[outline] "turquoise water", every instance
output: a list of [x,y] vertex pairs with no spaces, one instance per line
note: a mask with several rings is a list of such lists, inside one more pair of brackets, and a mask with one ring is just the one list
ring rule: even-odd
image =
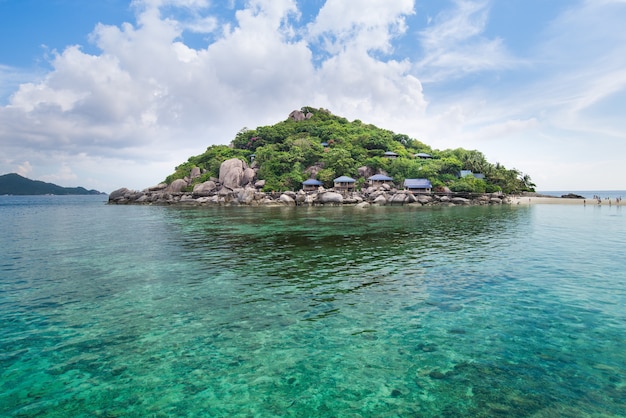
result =
[[277,416],[363,417],[516,416],[554,417],[623,416],[626,409],[626,278],[626,223],[624,207],[557,205],[421,208],[181,208],[105,205],[102,197],[4,197],[0,198],[0,415],[12,417]]

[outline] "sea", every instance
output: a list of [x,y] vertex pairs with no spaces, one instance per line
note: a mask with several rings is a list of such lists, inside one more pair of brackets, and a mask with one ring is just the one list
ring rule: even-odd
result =
[[[575,205],[546,204],[456,207],[208,207],[198,208],[106,205],[106,196],[0,196],[0,417],[624,417],[626,411],[626,206],[599,204]],[[626,196],[626,191],[589,192],[608,197]]]

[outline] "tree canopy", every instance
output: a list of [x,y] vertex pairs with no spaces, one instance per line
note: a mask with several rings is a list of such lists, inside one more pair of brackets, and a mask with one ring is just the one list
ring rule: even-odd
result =
[[[291,118],[270,126],[261,126],[254,129],[242,128],[229,145],[212,145],[202,154],[191,157],[184,163],[178,166],[173,174],[167,177],[166,183],[187,176],[194,166],[202,169],[204,174],[193,183],[204,181],[211,177],[218,177],[221,163],[230,158],[240,158],[258,167],[258,177],[266,181],[265,190],[295,190],[301,187],[301,183],[315,173],[318,180],[331,188],[333,179],[342,175],[358,178],[359,167],[368,167],[375,172],[384,173],[393,178],[399,185],[407,178],[425,178],[430,180],[435,189],[447,187],[453,191],[473,192],[477,193],[490,192],[518,193],[524,191],[535,191],[529,175],[514,169],[508,169],[499,163],[491,164],[480,151],[460,149],[437,150],[416,139],[355,120],[351,122],[324,109],[304,107],[301,112],[311,114],[309,118],[297,121]],[[384,157],[387,151],[397,154],[396,158]],[[460,177],[462,169],[473,174]],[[419,158],[418,154],[428,154],[431,158]]]

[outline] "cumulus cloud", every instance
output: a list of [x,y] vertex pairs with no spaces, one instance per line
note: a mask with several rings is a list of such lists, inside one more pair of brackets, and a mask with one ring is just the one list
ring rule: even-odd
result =
[[[0,163],[5,171],[28,170],[35,176],[70,180],[86,178],[100,179],[89,187],[110,190],[123,186],[141,188],[162,180],[178,164],[212,144],[227,144],[241,127],[269,124],[285,119],[291,110],[307,105],[326,108],[350,119],[358,119],[419,138],[435,146],[481,148],[481,143],[532,142],[522,136],[546,126],[561,130],[569,117],[598,109],[612,97],[623,93],[626,83],[623,74],[626,41],[622,33],[609,33],[612,26],[594,32],[595,20],[585,20],[585,14],[600,15],[612,22],[622,17],[623,1],[586,2],[557,18],[546,32],[546,43],[532,52],[536,57],[516,58],[507,48],[506,39],[485,35],[491,4],[488,0],[454,0],[452,9],[443,8],[422,30],[410,29],[408,21],[415,15],[415,0],[361,0],[358,7],[346,1],[328,0],[305,22],[297,0],[249,0],[244,3],[229,1],[227,14],[218,14],[217,3],[206,0],[132,0],[136,21],[117,25],[98,24],[88,38],[98,52],[90,53],[76,44],[52,55],[50,72],[40,77],[23,77],[5,105],[0,107],[0,141],[5,155]],[[458,93],[434,98],[423,87],[490,71],[501,73],[535,58],[534,64],[561,70],[557,75],[516,85],[508,89],[487,91],[464,86]],[[608,52],[601,56],[577,46],[592,44],[593,37],[579,38],[591,32],[622,46],[595,49]],[[399,42],[418,42],[422,56],[396,54]],[[6,87],[9,74],[15,87],[18,79],[10,68],[0,66],[1,85]],[[189,33],[207,35],[199,45],[184,41]],[[577,71],[567,71],[571,63],[581,64]]]

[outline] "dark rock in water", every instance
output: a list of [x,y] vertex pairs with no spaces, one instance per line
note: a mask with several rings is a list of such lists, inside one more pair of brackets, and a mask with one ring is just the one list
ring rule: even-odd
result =
[[392,398],[396,398],[402,395],[402,393],[401,391],[397,389],[393,389],[391,392],[391,396]]
[[437,350],[437,345],[435,344],[420,344],[416,347],[420,350],[424,352],[433,352]]
[[466,334],[466,330],[458,328],[454,328],[447,331],[451,334],[454,334],[459,335]]
[[572,193],[571,193],[560,196],[563,198],[580,199],[585,199],[585,197],[583,196]]
[[430,377],[434,379],[443,379],[447,376],[445,374],[439,371],[433,371],[429,373],[429,377]]

